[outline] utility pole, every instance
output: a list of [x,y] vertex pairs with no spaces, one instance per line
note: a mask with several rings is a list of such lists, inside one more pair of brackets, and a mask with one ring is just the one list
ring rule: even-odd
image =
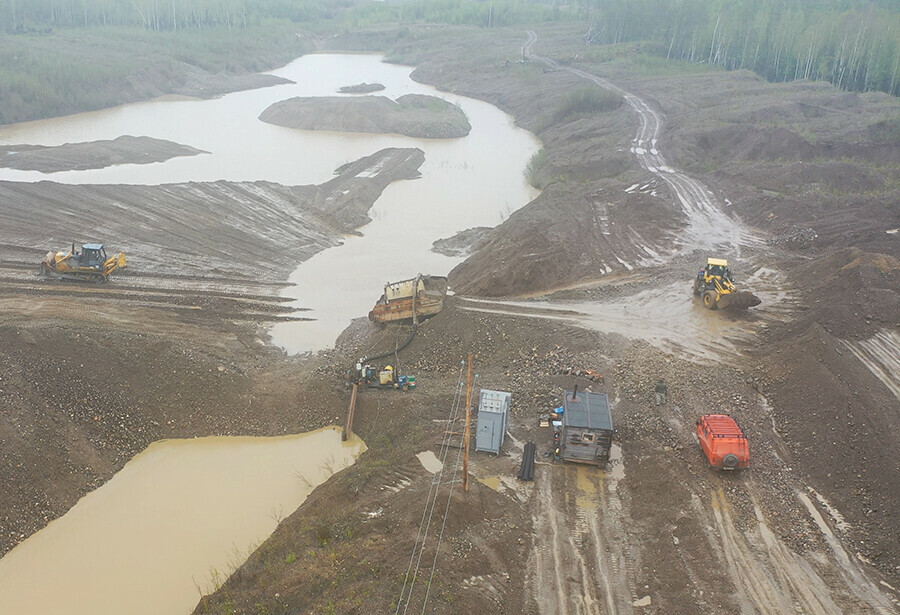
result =
[[466,406],[466,416],[464,434],[463,480],[463,488],[464,492],[468,492],[468,468],[469,448],[470,434],[471,412],[471,402],[473,386],[473,355],[471,352],[468,356],[467,391]]
[[357,402],[359,382],[354,382],[352,386],[351,398],[348,410],[345,427],[342,436],[342,441],[346,441],[352,432],[355,412],[355,407]]

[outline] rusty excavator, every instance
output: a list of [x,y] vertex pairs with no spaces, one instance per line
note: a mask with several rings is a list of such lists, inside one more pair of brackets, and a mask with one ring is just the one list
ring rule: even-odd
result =
[[694,295],[700,297],[705,307],[712,310],[719,309],[741,310],[759,305],[762,301],[750,291],[738,291],[726,259],[708,258],[706,267],[701,269],[694,280],[693,289]]

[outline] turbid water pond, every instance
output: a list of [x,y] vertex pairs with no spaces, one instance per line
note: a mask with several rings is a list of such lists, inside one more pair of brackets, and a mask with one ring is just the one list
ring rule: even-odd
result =
[[356,436],[342,443],[340,430],[331,428],[307,434],[272,438],[206,438],[157,442],[132,460],[106,484],[80,500],[66,515],[55,521],[0,559],[0,613],[11,615],[100,615],[111,614],[148,615],[189,613],[202,595],[214,589],[273,531],[280,520],[294,511],[315,487],[353,463],[366,447]]

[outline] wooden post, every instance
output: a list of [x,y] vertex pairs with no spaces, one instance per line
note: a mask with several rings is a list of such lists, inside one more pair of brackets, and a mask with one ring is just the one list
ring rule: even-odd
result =
[[418,323],[416,306],[418,295],[418,289],[419,283],[423,275],[419,274],[414,281],[413,298],[412,302],[413,326],[417,327]]
[[466,408],[466,415],[464,435],[463,479],[463,488],[466,493],[468,490],[468,465],[470,433],[471,411],[471,403],[473,384],[473,354],[469,353],[468,358],[467,389]]
[[345,428],[342,435],[342,440],[346,442],[353,428],[353,423],[358,391],[358,383],[354,383],[352,389],[350,404],[348,410]]

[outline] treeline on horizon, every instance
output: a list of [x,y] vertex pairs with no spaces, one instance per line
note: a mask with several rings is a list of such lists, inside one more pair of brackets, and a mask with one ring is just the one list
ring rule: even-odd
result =
[[0,124],[88,110],[140,99],[145,93],[184,80],[183,64],[214,72],[270,69],[302,52],[296,30],[325,34],[377,26],[430,23],[495,27],[526,26],[554,21],[585,22],[585,42],[592,45],[632,43],[668,59],[751,70],[773,81],[824,80],[849,91],[881,91],[900,96],[900,0],[588,0],[566,4],[555,0],[195,0],[0,0]]
[[217,28],[242,29],[268,18],[308,24],[329,21],[339,25],[359,27],[389,23],[444,23],[498,27],[561,20],[588,20],[587,40],[591,45],[639,41],[656,43],[655,50],[666,58],[751,70],[771,81],[824,80],[849,91],[881,91],[900,96],[900,0],[585,0],[575,3],[563,3],[558,0],[402,0],[391,2],[350,0],[99,0],[0,0],[0,23],[6,32],[26,32],[55,27],[130,26],[157,32]]
[[200,30],[221,27],[232,29],[245,28],[263,18],[285,19],[295,22],[309,22],[333,17],[343,10],[357,4],[358,0],[0,0],[0,23],[8,33],[38,32],[49,27],[136,26],[155,31]]
[[750,69],[771,81],[788,81],[803,79],[828,81],[840,89],[852,91],[880,91],[900,96],[900,3],[896,0],[593,0],[587,4],[590,26],[585,38],[594,45],[648,40],[657,43],[656,51],[667,58],[718,65],[730,70]]

